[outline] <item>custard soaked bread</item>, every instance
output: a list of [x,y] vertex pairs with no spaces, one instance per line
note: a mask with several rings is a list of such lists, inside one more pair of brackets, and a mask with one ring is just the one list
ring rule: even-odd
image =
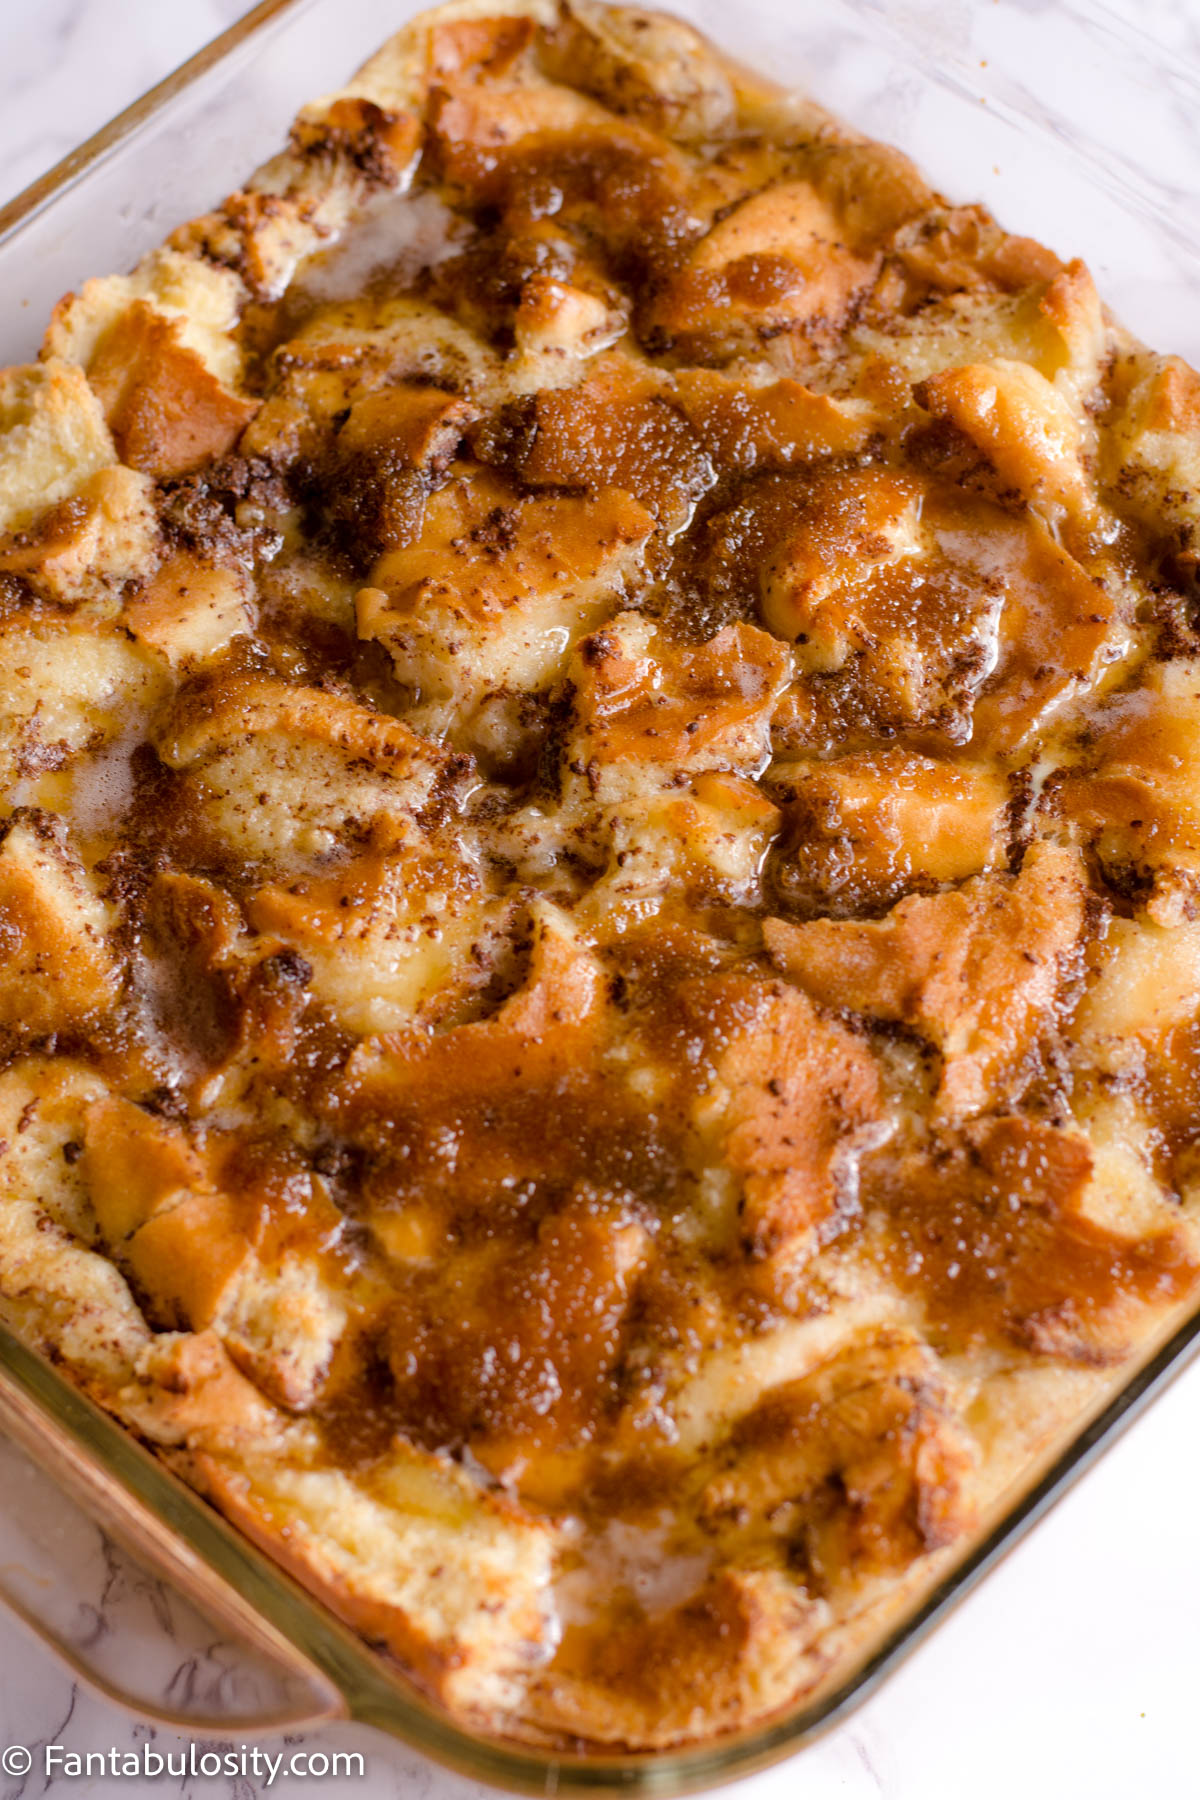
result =
[[929,191],[905,158],[742,76],[671,18],[578,1],[469,2],[412,22],[339,94],[304,109],[284,153],[127,275],[91,281],[57,307],[38,365],[0,374],[0,941],[0,1292],[15,1325],[470,1727],[527,1741],[656,1748],[748,1727],[837,1679],[1198,1289],[1200,1033],[1200,379],[1136,343],[1104,311],[1087,271]]

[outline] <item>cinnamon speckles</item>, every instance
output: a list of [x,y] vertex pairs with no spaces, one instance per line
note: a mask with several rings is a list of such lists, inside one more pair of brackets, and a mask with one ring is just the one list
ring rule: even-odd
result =
[[41,364],[0,378],[0,1304],[38,1344],[471,1728],[557,1747],[675,1748],[754,1727],[872,1652],[876,1622],[937,1578],[1002,1496],[1200,1289],[1200,638],[1200,384],[1107,317],[1087,271],[932,193],[905,159],[757,86],[677,20],[585,0],[504,10],[417,18],[338,94],[305,108],[280,156],[127,275],[88,282],[54,311]]

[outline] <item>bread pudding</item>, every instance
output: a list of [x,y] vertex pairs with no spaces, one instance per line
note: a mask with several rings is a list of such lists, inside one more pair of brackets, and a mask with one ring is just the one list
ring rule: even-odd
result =
[[931,191],[907,160],[735,67],[676,19],[587,0],[464,0],[410,22],[342,91],[301,111],[284,152],[126,274],[91,280],[56,307],[37,364],[0,372],[0,1310],[15,1327],[467,1727],[531,1744],[644,1751],[716,1739],[831,1690],[1197,1298],[1200,1266],[1200,377],[1137,343],[1103,308],[1088,270]]

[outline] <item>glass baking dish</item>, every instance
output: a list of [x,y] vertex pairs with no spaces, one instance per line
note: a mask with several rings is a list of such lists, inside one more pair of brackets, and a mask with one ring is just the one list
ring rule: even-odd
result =
[[[1200,79],[1099,0],[1059,0],[1051,15],[1015,0],[955,8],[922,0],[742,0],[735,29],[723,0],[676,0],[675,6],[741,61],[807,91],[863,131],[904,148],[953,199],[984,199],[1006,224],[1087,259],[1112,307],[1145,339],[1200,361],[1200,316],[1191,297],[1200,278],[1200,168],[1172,161],[1151,131],[1116,149],[1107,123],[1152,88],[1159,108],[1195,108]],[[691,1791],[748,1774],[791,1753],[864,1696],[1059,1495],[1200,1345],[1200,1316],[1177,1317],[1144,1352],[1119,1391],[1054,1447],[958,1560],[923,1591],[911,1591],[856,1669],[767,1726],[688,1751],[619,1756],[563,1755],[480,1738],[457,1726],[46,1364],[0,1325],[0,1423],[123,1541],[219,1621],[288,1671],[307,1698],[289,1714],[237,1721],[243,1731],[347,1716],[381,1729],[476,1778],[521,1791]],[[90,274],[122,268],[236,183],[278,145],[297,106],[340,81],[417,7],[406,0],[268,0],[0,213],[0,363],[30,357],[55,300]],[[28,1625],[39,1627],[28,1602],[5,1596]]]

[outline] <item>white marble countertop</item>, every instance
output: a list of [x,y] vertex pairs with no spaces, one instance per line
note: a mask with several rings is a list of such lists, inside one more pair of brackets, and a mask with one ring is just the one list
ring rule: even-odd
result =
[[[789,1763],[743,1785],[753,1800],[871,1800],[1008,1800],[1011,1795],[1109,1800],[1193,1792],[1200,1569],[1194,1502],[1200,1481],[1200,1363],[1151,1410],[937,1633],[848,1721]],[[261,1697],[263,1677],[55,1496],[16,1451],[0,1442],[0,1581],[15,1581],[64,1621],[104,1672],[179,1703],[235,1714]],[[238,0],[0,0],[0,201],[8,198],[245,10]],[[24,1800],[74,1785],[65,1771],[46,1773],[43,1745],[74,1753],[128,1751],[141,1742],[178,1756],[183,1741],[143,1725],[78,1685],[0,1611],[0,1746],[28,1746],[33,1760],[29,1774],[0,1772],[0,1800]],[[1182,238],[1199,217],[1200,157],[1185,118],[1200,90],[1197,73],[1175,66],[1138,36],[1145,27],[1200,72],[1200,21],[1194,0],[1090,0],[1095,30],[1122,38],[1151,68],[1137,108],[1114,115],[1113,141],[1137,147],[1166,185]],[[337,1725],[294,1741],[247,1738],[232,1722],[228,1739],[234,1753],[362,1752],[365,1774],[330,1777],[319,1784],[329,1796],[405,1796],[405,1800],[474,1800],[483,1793],[364,1728]],[[270,1785],[264,1774],[164,1775],[156,1781],[109,1774],[79,1779],[79,1791],[94,1794],[178,1792],[254,1800]],[[1081,10],[1081,0],[1027,1],[1022,10],[1042,33]],[[1140,329],[1152,333],[1156,304],[1129,281],[1118,302]],[[939,22],[981,21],[992,0],[938,0]],[[1172,347],[1200,351],[1200,332],[1185,320]],[[274,1790],[303,1792],[302,1775],[281,1771]],[[889,0],[890,15],[924,9],[924,0]],[[1087,72],[1061,66],[1051,74],[1067,88]]]

